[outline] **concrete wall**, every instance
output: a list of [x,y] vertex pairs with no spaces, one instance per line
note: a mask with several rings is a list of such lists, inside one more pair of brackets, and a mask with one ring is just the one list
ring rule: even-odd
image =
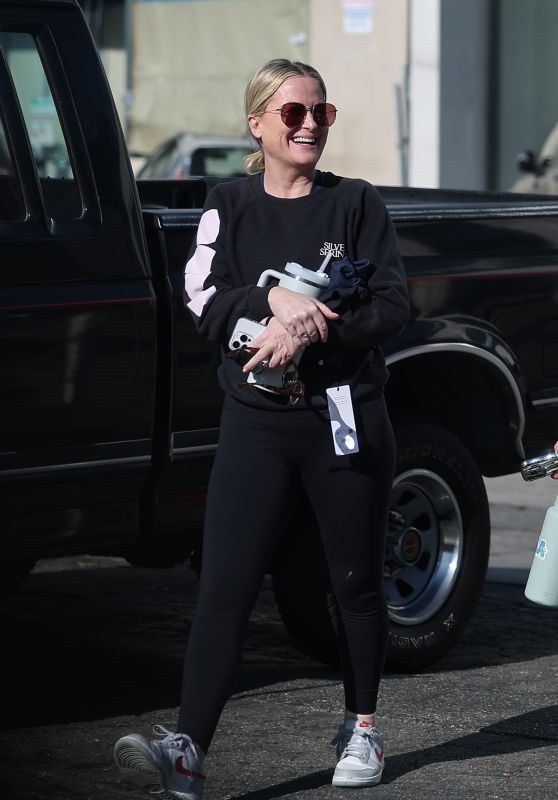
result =
[[[340,109],[320,166],[343,175],[363,177],[377,184],[437,186],[440,178],[440,45],[441,5],[448,0],[233,0],[150,1],[136,0],[130,4],[133,25],[132,86],[128,143],[132,150],[147,151],[175,131],[243,133],[242,99],[244,84],[255,68],[269,58],[281,56],[308,61],[319,69],[328,84],[329,97]],[[108,50],[105,59],[120,111],[123,116],[122,66]]]
[[337,105],[339,113],[321,162],[322,168],[348,176],[365,178],[377,184],[399,185],[402,177],[400,143],[400,134],[397,123],[396,87],[403,85],[407,58],[407,0],[372,0],[360,3],[352,3],[341,0],[310,0],[310,59],[326,79],[329,99]]
[[181,2],[134,2],[133,6],[133,91],[128,145],[135,150],[149,150],[162,139],[178,130],[242,134],[245,128],[242,112],[243,89],[248,78],[263,61],[280,56],[311,62],[323,74],[330,98],[340,110],[320,166],[340,174],[363,177],[379,184],[401,184],[403,175],[396,103],[396,87],[403,89],[407,59],[408,0],[221,0]]
[[489,160],[489,150],[492,134],[494,78],[493,4],[488,0],[443,0],[441,10],[440,78],[441,82],[440,110],[440,185],[446,188],[473,189],[484,189],[490,182],[491,166]]
[[133,42],[132,81],[133,86],[128,141],[130,148],[140,151],[150,150],[162,140],[180,131],[197,133],[244,134],[247,127],[243,112],[243,96],[246,83],[257,68],[270,58],[283,57],[304,61],[308,59],[308,0],[266,0],[260,3],[249,0],[195,0],[170,2],[166,0],[138,0],[132,4]]
[[410,111],[410,168],[409,185],[436,188],[439,184],[440,170],[439,157],[440,105],[440,0],[411,0],[410,11],[410,93],[409,97]]

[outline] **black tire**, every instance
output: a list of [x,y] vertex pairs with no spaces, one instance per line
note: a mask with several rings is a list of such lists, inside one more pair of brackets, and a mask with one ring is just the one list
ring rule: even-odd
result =
[[[490,543],[489,508],[482,476],[469,452],[455,436],[431,423],[401,427],[396,432],[398,454],[391,507],[405,527],[412,526],[420,532],[422,552],[415,566],[404,566],[394,561],[393,548],[386,549],[386,589],[390,618],[390,638],[386,669],[398,672],[415,672],[435,662],[451,649],[461,636],[476,604],[485,579]],[[338,664],[335,634],[337,609],[327,575],[327,567],[315,521],[309,509],[297,510],[299,523],[281,542],[272,565],[272,577],[277,605],[287,628],[298,648],[319,661],[334,665]]]

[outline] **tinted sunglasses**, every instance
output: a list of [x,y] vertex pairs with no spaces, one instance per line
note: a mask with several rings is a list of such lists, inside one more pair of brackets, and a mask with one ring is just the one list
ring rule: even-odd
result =
[[328,127],[332,125],[336,118],[337,109],[333,104],[324,102],[315,105],[311,107],[305,107],[302,103],[294,102],[284,103],[281,108],[263,112],[264,113],[280,113],[282,122],[289,128],[298,127],[302,125],[309,110],[316,124],[321,127]]
[[[262,389],[271,393],[281,395],[288,396],[292,404],[295,404],[300,397],[303,396],[305,389],[303,382],[299,378],[297,365],[290,361],[284,368],[282,379],[283,381],[283,386],[269,385],[259,382],[257,384],[244,382],[235,384],[236,389],[240,389],[249,387]],[[225,356],[232,359],[242,367],[253,357],[255,350],[248,345],[226,353]]]

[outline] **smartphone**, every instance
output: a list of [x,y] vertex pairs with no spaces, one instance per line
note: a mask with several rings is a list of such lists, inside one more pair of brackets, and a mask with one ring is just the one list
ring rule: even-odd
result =
[[229,341],[229,349],[234,351],[246,346],[261,333],[265,330],[265,326],[247,318],[242,317],[236,322],[235,327]]

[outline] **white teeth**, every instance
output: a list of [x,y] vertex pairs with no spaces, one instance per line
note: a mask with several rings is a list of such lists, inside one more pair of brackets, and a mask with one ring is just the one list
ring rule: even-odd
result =
[[306,143],[313,144],[316,142],[315,138],[296,136],[298,137],[293,137],[293,141],[299,143]]

